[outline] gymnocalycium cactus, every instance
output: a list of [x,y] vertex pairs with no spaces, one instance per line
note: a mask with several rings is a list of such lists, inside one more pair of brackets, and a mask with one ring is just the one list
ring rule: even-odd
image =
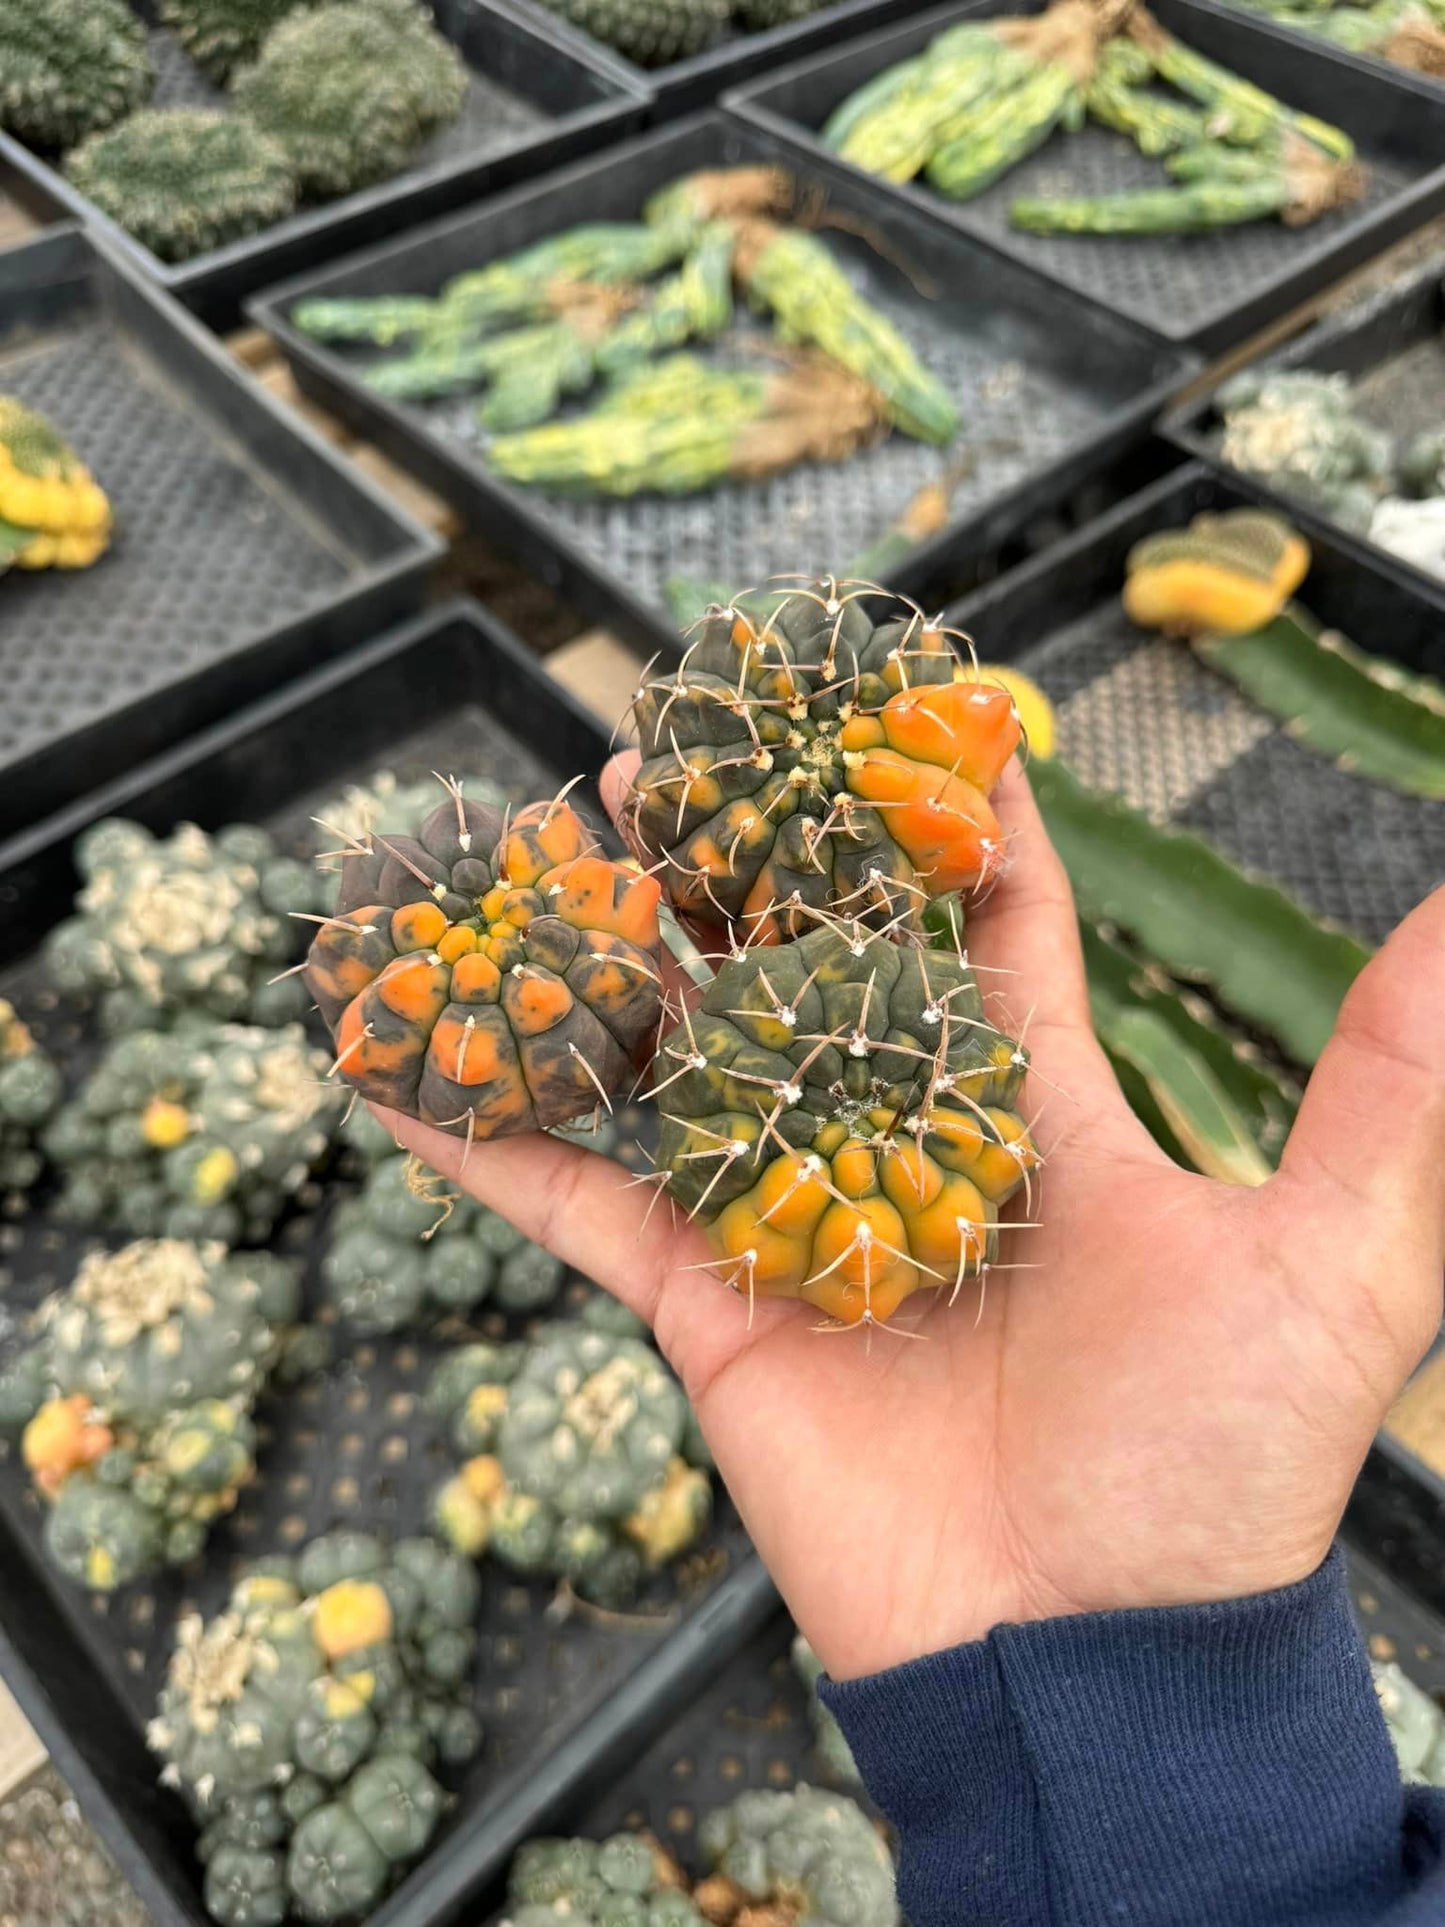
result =
[[466,800],[454,784],[449,799],[428,818],[418,838],[381,835],[345,859],[336,913],[317,931],[304,978],[335,1038],[339,1076],[369,1099],[468,1139],[498,1136],[565,1123],[592,1111],[627,1079],[659,1016],[657,882],[602,856],[584,822],[560,797],[512,812]]
[[402,171],[429,137],[453,121],[461,110],[468,84],[467,71],[456,50],[437,32],[429,10],[410,0],[341,0],[293,15],[270,33],[256,62],[241,69],[232,85],[236,106],[284,147],[304,195],[318,200],[345,195]]
[[163,261],[176,264],[272,226],[294,211],[296,192],[290,164],[283,147],[240,115],[200,109],[177,108],[139,112],[114,128],[92,136],[67,157],[65,172],[74,185],[107,215]]
[[308,1001],[294,975],[271,982],[293,957],[298,942],[290,914],[319,910],[318,880],[308,865],[280,855],[268,833],[251,825],[233,825],[213,835],[186,823],[161,840],[136,823],[111,818],[94,826],[77,841],[74,860],[83,880],[74,915],[57,926],[46,947],[47,974],[57,989],[73,993],[98,993],[101,1027],[112,1034],[139,1028],[167,1028],[188,1014],[274,1024],[303,1015]]
[[45,1136],[45,1147],[65,1175],[58,1213],[67,1219],[147,1235],[217,1237],[229,1244],[263,1241],[325,1153],[340,1122],[340,1095],[324,1083],[326,1056],[307,1042],[299,1024],[276,1030],[195,1021],[178,1034],[139,1031],[109,1044],[80,1092],[62,1107]]
[[636,1338],[614,1336],[581,1323],[545,1326],[530,1345],[466,1345],[441,1362],[428,1391],[428,1407],[447,1424],[464,1464],[436,1495],[435,1521],[450,1544],[474,1557],[487,1550],[523,1574],[550,1574],[569,1580],[581,1595],[607,1607],[627,1603],[645,1574],[682,1554],[703,1531],[711,1512],[711,1480],[682,1456],[689,1432],[686,1396],[654,1351]]
[[173,31],[187,55],[217,86],[224,86],[238,67],[257,57],[269,33],[285,19],[306,6],[318,5],[320,0],[159,0],[160,20]]
[[116,122],[145,101],[155,83],[143,25],[123,0],[0,0],[0,126],[30,146],[52,153],[66,150],[89,134]]
[[338,1531],[311,1541],[296,1558],[270,1557],[257,1562],[238,1583],[224,1612],[205,1623],[195,1614],[180,1621],[174,1653],[147,1740],[164,1762],[161,1781],[179,1791],[203,1827],[197,1850],[206,1864],[205,1905],[219,1927],[276,1927],[289,1918],[331,1923],[368,1912],[428,1845],[448,1800],[433,1771],[467,1761],[481,1742],[469,1679],[475,1658],[479,1579],[470,1564],[429,1537],[404,1538],[391,1547],[367,1532]]
[[703,1927],[702,1917],[690,1899],[682,1870],[655,1842],[625,1831],[599,1842],[584,1838],[533,1838],[519,1847],[508,1873],[508,1927],[627,1927]]
[[735,952],[661,1047],[653,1073],[661,1120],[657,1166],[678,1202],[704,1226],[726,1281],[747,1294],[803,1298],[843,1324],[885,1322],[909,1294],[926,1288],[954,1294],[995,1259],[999,1208],[1023,1185],[1040,1159],[1017,1109],[1028,1053],[987,1021],[978,985],[962,951],[959,901],[949,896],[924,912],[937,950],[900,946],[858,924],[829,919],[794,943]]
[[465,1196],[458,1196],[408,1154],[395,1152],[372,1165],[361,1194],[339,1208],[321,1271],[327,1295],[349,1325],[362,1332],[391,1332],[429,1315],[467,1314],[484,1303],[508,1313],[534,1313],[553,1302],[567,1272],[562,1262],[524,1237],[503,1218]]
[[8,1000],[0,997],[0,1194],[26,1192],[36,1180],[44,1162],[37,1148],[38,1134],[59,1104],[63,1085],[60,1071],[48,1054],[39,1046]]
[[642,687],[633,703],[642,756],[623,822],[644,862],[660,865],[670,900],[708,922],[739,921],[750,937],[775,942],[810,927],[812,910],[841,910],[872,924],[917,923],[929,897],[986,883],[1002,868],[1006,844],[986,797],[1021,738],[1010,694],[999,685],[953,679],[957,659],[945,634],[912,605],[862,585],[828,580],[794,590],[746,596],[708,614],[696,628],[677,670]]
[[[330,894],[335,896],[345,854],[354,853],[358,847],[371,848],[376,834],[417,836],[438,805],[438,780],[434,775],[422,781],[402,782],[390,769],[381,769],[365,782],[351,785],[315,812],[316,849],[321,868],[338,879]],[[462,784],[469,801],[504,806],[507,797],[492,784],[469,775]]]
[[713,1927],[727,1927],[753,1919],[787,1918],[812,1927],[897,1927],[899,1918],[892,1861],[878,1831],[851,1799],[802,1784],[789,1791],[753,1790],[703,1819],[699,1842],[714,1872],[694,1888],[693,1901]]
[[198,1554],[211,1523],[229,1509],[254,1470],[256,1439],[250,1412],[268,1376],[279,1362],[300,1310],[296,1269],[267,1253],[228,1256],[223,1246],[170,1239],[141,1241],[86,1257],[69,1288],[44,1302],[34,1318],[34,1342],[10,1361],[0,1377],[0,1423],[24,1428],[21,1453],[49,1505],[45,1538],[50,1555],[67,1575],[93,1590],[111,1591],[165,1562],[182,1562]]

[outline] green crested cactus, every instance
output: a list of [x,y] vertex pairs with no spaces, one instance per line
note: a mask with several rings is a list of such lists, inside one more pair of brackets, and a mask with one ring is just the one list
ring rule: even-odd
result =
[[163,262],[178,263],[272,226],[294,211],[296,195],[290,163],[283,147],[240,115],[200,109],[177,108],[140,112],[110,130],[92,136],[70,154],[64,170],[75,187]]
[[45,947],[47,978],[61,992],[98,995],[101,1027],[110,1034],[167,1027],[190,1015],[277,1024],[304,1014],[307,997],[295,976],[282,975],[299,943],[291,917],[320,909],[321,886],[311,866],[280,855],[266,831],[238,823],[211,835],[192,824],[182,824],[163,840],[133,821],[110,819],[95,825],[77,840],[74,859],[82,881],[74,915],[58,925]]
[[1371,1669],[1375,1690],[1398,1761],[1402,1778],[1408,1783],[1445,1786],[1445,1711],[1407,1676],[1396,1663],[1371,1660]]
[[65,1177],[57,1212],[68,1220],[146,1235],[217,1237],[229,1244],[263,1241],[325,1154],[341,1122],[340,1093],[324,1081],[328,1059],[308,1043],[298,1024],[276,1030],[196,1021],[177,1034],[137,1031],[110,1044],[77,1095],[63,1106],[46,1133],[44,1146]]
[[1344,527],[1364,533],[1368,528],[1375,504],[1388,488],[1392,459],[1391,439],[1355,414],[1348,379],[1308,370],[1247,370],[1222,385],[1214,400],[1224,425],[1219,453],[1231,466],[1325,512]]
[[143,25],[123,0],[0,0],[0,126],[30,146],[52,153],[66,150],[88,135],[114,124],[147,100],[155,80]]
[[389,1547],[371,1534],[343,1530],[309,1542],[296,1558],[270,1556],[243,1574],[224,1611],[206,1623],[197,1614],[184,1617],[147,1741],[165,1763],[161,1782],[179,1791],[202,1826],[197,1852],[206,1865],[205,1908],[220,1927],[275,1927],[292,1917],[326,1923],[369,1912],[429,1844],[449,1801],[434,1773],[469,1760],[483,1737],[471,1703],[479,1582],[470,1564],[429,1537],[406,1538]]
[[809,1718],[813,1728],[816,1754],[830,1779],[847,1784],[860,1785],[861,1777],[849,1745],[836,1718],[820,1699],[817,1688],[824,1671],[821,1662],[803,1634],[799,1631],[793,1640],[790,1651],[791,1662],[807,1693]]
[[752,1790],[702,1820],[698,1841],[714,1873],[695,1887],[694,1902],[715,1927],[727,1927],[736,1920],[778,1915],[817,1927],[897,1927],[899,1917],[892,1860],[878,1831],[852,1799],[803,1784],[788,1791]]
[[436,30],[429,10],[410,0],[338,0],[292,16],[270,34],[257,61],[239,71],[232,88],[236,106],[284,147],[303,194],[318,200],[345,195],[406,169],[423,143],[458,117],[467,92],[467,69],[455,49]]
[[486,1207],[448,1190],[443,1181],[407,1153],[396,1153],[388,1142],[390,1152],[372,1165],[360,1195],[341,1205],[321,1271],[326,1294],[347,1324],[362,1332],[391,1332],[430,1316],[470,1313],[485,1303],[508,1313],[533,1313],[552,1303],[564,1282],[567,1267]]
[[516,1853],[508,1874],[507,1917],[512,1927],[651,1927],[704,1927],[704,1918],[689,1898],[681,1870],[656,1842],[625,1831],[604,1840],[540,1837],[525,1842]]
[[59,1105],[63,1085],[60,1071],[6,999],[0,997],[0,1194],[27,1192],[40,1174],[43,1161],[38,1146],[39,1134]]
[[269,1376],[283,1362],[300,1310],[296,1268],[266,1253],[228,1256],[222,1244],[143,1240],[85,1258],[69,1288],[45,1301],[32,1320],[33,1340],[0,1375],[0,1422],[23,1430],[22,1456],[49,1508],[46,1547],[64,1573],[93,1590],[110,1591],[165,1562],[180,1563],[199,1553],[211,1522],[230,1509],[255,1468],[256,1437],[250,1413]]
[[704,52],[716,42],[727,25],[730,12],[729,0],[542,0],[543,4],[576,27],[646,69],[667,66]]
[[185,53],[216,86],[224,86],[238,67],[257,58],[268,35],[282,21],[305,7],[320,5],[320,0],[158,0],[159,19],[174,32]]
[[470,1345],[442,1361],[428,1390],[428,1408],[445,1423],[465,1463],[435,1496],[435,1522],[452,1545],[474,1557],[487,1550],[520,1573],[556,1575],[604,1607],[627,1603],[644,1576],[687,1551],[708,1523],[711,1511],[711,1480],[682,1456],[689,1434],[687,1401],[676,1381],[646,1343],[579,1324],[551,1324],[526,1345]]

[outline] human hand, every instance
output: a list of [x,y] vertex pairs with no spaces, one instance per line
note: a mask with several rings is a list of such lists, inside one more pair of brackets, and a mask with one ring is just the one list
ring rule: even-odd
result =
[[[1008,975],[984,976],[998,1021],[1016,1034],[1025,1015],[1037,1079],[1028,1086],[1049,1166],[1033,1197],[1040,1228],[1008,1233],[976,1323],[966,1299],[932,1308],[910,1335],[820,1336],[810,1307],[772,1299],[750,1305],[695,1268],[709,1255],[701,1231],[658,1208],[611,1161],[544,1135],[475,1144],[382,1111],[403,1145],[645,1317],[693,1402],[732,1498],[795,1617],[833,1677],[843,1680],[984,1635],[993,1625],[1083,1611],[1231,1598],[1304,1578],[1324,1557],[1375,1429],[1439,1324],[1445,1245],[1445,888],[1416,910],[1357,981],[1312,1080],[1278,1174],[1260,1189],[1234,1188],[1178,1170],[1133,1117],[1094,1038],[1068,882],[1015,764],[993,798],[1014,852],[1013,867],[968,929],[971,959]],[[625,758],[603,780],[614,816],[625,790]]]

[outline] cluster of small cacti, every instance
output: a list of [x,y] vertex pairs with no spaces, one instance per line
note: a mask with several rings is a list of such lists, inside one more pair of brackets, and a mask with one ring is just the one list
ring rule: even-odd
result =
[[1038,233],[1151,234],[1183,232],[1275,217],[1290,225],[1306,223],[1358,197],[1364,180],[1343,131],[1289,106],[1198,54],[1156,22],[1139,0],[1055,0],[1041,15],[959,23],[938,35],[922,53],[878,74],[838,105],[821,132],[824,142],[856,166],[898,182],[922,176],[935,191],[956,202],[975,198],[1061,131],[1076,131],[1089,117],[1128,137],[1145,156],[1162,157],[1170,185],[1086,198],[1019,198],[1009,209],[1014,226]]
[[40,1134],[60,1103],[63,1081],[58,1066],[32,1035],[9,1001],[0,997],[0,1197],[28,1192],[39,1176],[43,1162],[39,1146]]
[[468,1315],[484,1304],[509,1314],[534,1313],[553,1303],[565,1279],[565,1266],[498,1215],[465,1196],[449,1192],[440,1179],[404,1152],[395,1152],[372,1164],[360,1193],[338,1209],[321,1271],[325,1293],[347,1325],[360,1332],[393,1332],[429,1316]]
[[[233,1507],[240,1489],[254,1473],[256,1436],[250,1413],[269,1375],[283,1358],[300,1312],[296,1269],[268,1254],[228,1255],[222,1245],[161,1238],[87,1256],[69,1287],[46,1301],[34,1318],[34,1341],[9,1360],[0,1378],[0,1424],[23,1429],[21,1455],[48,1506],[44,1538],[50,1555],[65,1574],[94,1591],[113,1591],[165,1563],[187,1562],[201,1550],[211,1523]],[[316,1358],[310,1336],[289,1349],[298,1366]]]
[[1376,1693],[1398,1760],[1402,1777],[1408,1783],[1445,1785],[1445,1713],[1437,1702],[1416,1685],[1396,1663],[1371,1660],[1371,1669]]
[[560,1927],[565,1921],[591,1927],[760,1927],[790,1921],[806,1927],[898,1927],[893,1865],[881,1835],[852,1799],[803,1784],[789,1790],[754,1790],[703,1817],[697,1839],[708,1872],[691,1885],[683,1868],[650,1837],[622,1832],[604,1840],[541,1838],[527,1842],[516,1854],[509,1873],[505,1927]]
[[63,151],[89,134],[111,125],[148,99],[154,82],[144,26],[123,0],[0,0],[0,126],[27,144],[47,152]]
[[1440,77],[1445,75],[1445,4],[1440,0],[1227,0],[1229,4],[1316,37],[1348,52],[1371,54],[1410,69]]
[[302,196],[323,199],[348,194],[404,170],[429,138],[456,119],[464,103],[468,84],[467,70],[455,48],[437,31],[430,11],[415,0],[331,0],[330,4],[291,12],[265,39],[258,58],[235,74],[231,92],[237,108],[284,150]]
[[164,262],[180,262],[268,228],[294,211],[297,187],[286,150],[244,116],[206,109],[173,108],[138,112],[114,128],[91,137],[70,153],[64,169],[72,184],[98,208]]
[[665,67],[707,52],[730,27],[744,33],[762,32],[808,16],[829,4],[831,0],[542,0],[548,6],[573,25],[646,69]]
[[450,1545],[474,1558],[488,1552],[518,1573],[558,1577],[595,1604],[613,1608],[630,1600],[644,1576],[676,1559],[696,1541],[711,1517],[710,1466],[681,1388],[654,1351],[636,1336],[615,1334],[585,1316],[581,1321],[547,1325],[526,1343],[462,1346],[441,1362],[428,1389],[427,1406],[444,1425],[463,1463],[435,1495],[434,1522]]
[[1359,410],[1346,375],[1264,368],[1247,370],[1223,384],[1214,400],[1222,422],[1220,455],[1235,468],[1317,510],[1350,531],[1361,534],[1428,573],[1445,578],[1445,428],[1428,428],[1399,441],[1367,420]]
[[109,545],[112,522],[109,500],[72,447],[48,420],[13,397],[0,394],[0,574],[12,566],[30,570],[87,568],[97,561]]
[[156,1031],[135,1031],[111,1042],[75,1095],[62,1106],[45,1133],[44,1146],[64,1178],[56,1214],[69,1220],[149,1236],[218,1238],[228,1244],[263,1242],[328,1151],[341,1116],[337,1093],[324,1081],[328,1058],[294,1024],[276,1029],[195,1020],[178,1036]]
[[1278,716],[1296,740],[1333,758],[1350,771],[1410,794],[1445,798],[1445,687],[1384,657],[1368,655],[1335,631],[1325,632],[1307,610],[1289,600],[1310,567],[1309,547],[1287,523],[1263,510],[1197,516],[1188,528],[1152,535],[1135,546],[1126,561],[1125,610],[1140,624],[1187,636],[1209,666],[1234,681],[1254,702]]
[[102,1029],[114,1034],[141,1027],[167,1029],[192,1016],[278,1024],[305,1012],[306,998],[295,978],[277,977],[294,952],[295,928],[289,917],[320,909],[324,886],[311,866],[281,855],[267,831],[239,823],[213,834],[183,823],[162,839],[124,819],[107,819],[79,837],[73,858],[82,881],[74,914],[57,926],[46,946],[47,975],[59,990],[97,996]]
[[225,1610],[205,1623],[197,1614],[183,1619],[148,1741],[164,1764],[161,1781],[181,1792],[202,1827],[198,1851],[205,1864],[205,1906],[218,1927],[276,1927],[293,1917],[314,1922],[347,1921],[370,1911],[429,1844],[449,1801],[436,1773],[471,1759],[482,1739],[470,1682],[476,1651],[477,1576],[470,1564],[428,1537],[404,1538],[391,1547],[370,1534],[340,1530],[310,1541],[296,1557],[272,1556],[255,1562],[237,1584]]
[[[796,195],[791,178],[775,167],[740,167],[689,175],[652,196],[641,223],[578,227],[448,283],[435,299],[387,296],[302,301],[292,313],[297,327],[317,338],[392,350],[367,368],[364,378],[379,394],[412,401],[485,390],[476,412],[492,468],[517,483],[591,495],[694,492],[729,478],[756,479],[805,460],[841,460],[891,427],[930,443],[947,444],[959,430],[957,407],[896,327],[863,299],[822,238],[786,221]],[[677,350],[722,335],[734,322],[734,288],[753,310],[771,315],[783,348],[758,365],[722,368]],[[567,398],[585,395],[601,383],[600,397],[583,413],[552,421]]]

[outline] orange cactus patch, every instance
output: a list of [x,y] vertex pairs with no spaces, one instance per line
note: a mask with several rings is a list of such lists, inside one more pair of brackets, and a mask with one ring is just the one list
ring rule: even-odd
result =
[[668,897],[705,921],[743,923],[750,940],[780,943],[808,928],[812,911],[843,911],[876,926],[917,923],[930,896],[986,884],[1003,864],[1004,842],[985,795],[1021,741],[1012,697],[1000,686],[953,678],[957,661],[945,636],[912,606],[863,585],[825,583],[745,600],[745,608],[715,612],[700,625],[677,671],[642,688],[633,704],[643,758],[623,820],[638,856],[660,867]]
[[113,1431],[93,1415],[92,1402],[87,1394],[76,1394],[46,1401],[28,1423],[22,1436],[22,1456],[43,1495],[53,1498],[73,1472],[101,1458],[115,1444]]
[[469,1138],[543,1128],[589,1113],[627,1078],[654,1028],[660,1008],[658,883],[603,855],[579,814],[560,799],[513,813],[465,801],[458,786],[451,786],[417,837],[381,835],[344,860],[337,914],[319,927],[308,958],[305,978],[337,1041],[336,1073],[365,1096]]

